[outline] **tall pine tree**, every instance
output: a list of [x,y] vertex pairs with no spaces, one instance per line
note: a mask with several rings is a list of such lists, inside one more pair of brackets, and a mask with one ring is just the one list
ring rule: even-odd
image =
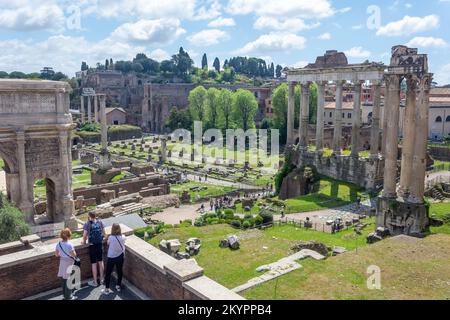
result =
[[206,53],[205,52],[202,58],[202,69],[208,69],[208,65]]
[[216,71],[219,72],[220,72],[220,62],[218,58],[219,57],[216,57],[213,63],[213,65]]

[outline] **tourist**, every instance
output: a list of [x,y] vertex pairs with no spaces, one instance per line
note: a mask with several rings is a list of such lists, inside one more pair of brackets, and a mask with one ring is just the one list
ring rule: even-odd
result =
[[121,287],[123,272],[122,270],[123,268],[125,249],[125,242],[126,238],[122,234],[120,224],[114,223],[111,230],[111,235],[108,236],[107,241],[108,246],[106,271],[105,278],[105,288],[102,292],[107,295],[112,292],[110,286],[111,274],[116,266],[117,280],[116,287],[116,291],[121,292]]
[[59,268],[57,276],[61,278],[63,293],[64,300],[73,300],[77,298],[73,294],[73,290],[69,288],[68,284],[68,280],[72,272],[72,268],[74,264],[76,255],[75,249],[70,241],[71,236],[71,232],[69,228],[65,228],[60,232],[60,236],[61,240],[56,246],[55,251],[55,256],[59,257]]
[[[91,211],[89,214],[89,220],[84,224],[83,229],[83,244],[89,243],[89,254],[92,268],[93,280],[88,282],[88,285],[95,287],[99,284],[103,284],[104,273],[103,254],[103,240],[105,233],[104,226],[102,222],[96,218],[95,212]],[[97,277],[98,273],[99,269],[100,278]]]

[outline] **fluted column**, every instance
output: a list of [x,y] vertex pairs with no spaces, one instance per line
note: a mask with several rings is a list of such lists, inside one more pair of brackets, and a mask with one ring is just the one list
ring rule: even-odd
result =
[[372,114],[371,138],[370,147],[371,145],[370,153],[370,157],[375,160],[378,156],[380,145],[380,117],[381,95],[381,87],[380,82],[373,83],[374,89],[374,98]]
[[381,152],[383,156],[385,155],[386,147],[386,138],[387,124],[387,120],[389,115],[387,111],[387,106],[389,99],[389,92],[386,81],[385,83],[385,90],[384,105],[383,110],[382,129],[382,141]]
[[84,101],[84,97],[82,94],[80,97],[80,109],[81,123],[84,123],[85,121],[85,110]]
[[336,84],[335,110],[334,119],[334,123],[333,146],[333,154],[338,155],[342,154],[341,153],[342,130],[342,115],[343,85],[344,81],[337,81]]
[[409,76],[407,80],[407,85],[406,108],[404,116],[403,129],[402,157],[401,162],[401,169],[399,195],[408,200],[413,173],[412,168],[413,159],[416,124],[416,100],[417,78],[414,76]]
[[320,151],[319,152],[323,150],[323,142],[324,120],[324,116],[325,94],[325,88],[326,82],[318,82],[317,85],[318,86],[317,93],[317,113],[316,120],[317,118],[316,131],[316,151]]
[[308,147],[308,132],[309,114],[310,88],[310,83],[301,83],[301,103],[300,107],[299,138],[299,144],[302,149],[306,150]]
[[424,191],[424,184],[426,172],[427,144],[428,136],[429,99],[430,86],[432,79],[432,74],[426,74],[420,78],[419,82],[418,95],[415,118],[416,124],[414,140],[414,148],[412,170],[414,174],[412,178],[410,198],[412,202],[423,203]]
[[100,100],[101,118],[101,137],[102,149],[107,149],[107,128],[106,113],[105,98],[104,94],[99,96]]
[[385,114],[389,114],[387,118],[385,137],[386,142],[385,149],[385,158],[384,181],[384,189],[383,196],[390,198],[396,198],[397,161],[398,153],[398,138],[399,118],[400,96],[400,76],[396,75],[388,75],[386,78],[386,89],[388,92],[388,101],[385,102]]
[[361,118],[361,89],[362,83],[357,81],[354,85],[355,89],[354,101],[352,125],[352,145],[351,156],[357,158],[359,157],[360,145],[359,138],[360,138]]
[[97,123],[99,122],[98,107],[98,96],[96,95],[93,96],[94,102],[94,122]]
[[92,121],[92,115],[91,117],[92,112],[91,101],[91,96],[87,96],[88,101],[87,106],[87,114],[88,122],[91,123]]
[[295,83],[293,82],[289,82],[288,85],[288,101],[287,122],[287,145],[293,145],[295,141],[294,140],[294,128],[295,100]]

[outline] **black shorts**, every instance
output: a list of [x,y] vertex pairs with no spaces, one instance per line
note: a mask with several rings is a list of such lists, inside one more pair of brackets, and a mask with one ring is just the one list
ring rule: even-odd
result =
[[101,243],[99,244],[93,244],[89,246],[89,253],[91,264],[92,264],[103,261],[103,244]]

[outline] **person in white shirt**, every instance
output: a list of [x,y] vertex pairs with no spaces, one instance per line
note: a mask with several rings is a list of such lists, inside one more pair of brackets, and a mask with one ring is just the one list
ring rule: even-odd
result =
[[113,223],[111,231],[111,235],[108,236],[107,241],[108,246],[107,261],[105,280],[105,288],[103,291],[104,294],[110,294],[112,291],[110,287],[111,274],[116,266],[117,277],[117,281],[116,290],[119,291],[121,290],[121,285],[123,274],[123,268],[125,249],[125,242],[126,238],[122,235],[120,225],[116,223]]
[[71,235],[70,229],[66,228],[61,231],[60,235],[61,241],[56,245],[55,252],[55,256],[60,258],[59,263],[58,275],[57,276],[61,278],[64,300],[74,300],[75,298],[73,295],[73,290],[69,288],[67,282],[72,272],[72,267],[74,263],[74,257],[76,257],[76,253],[74,247],[70,241]]

